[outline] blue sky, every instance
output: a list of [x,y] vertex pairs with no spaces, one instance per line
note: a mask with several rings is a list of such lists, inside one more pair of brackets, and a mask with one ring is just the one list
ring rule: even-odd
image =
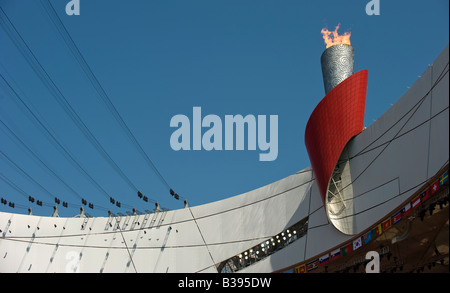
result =
[[[380,0],[380,16],[368,16],[365,12],[366,1],[267,1],[209,1],[80,0],[80,16],[67,16],[64,9],[69,0],[50,0],[53,7],[111,101],[137,140],[169,185],[193,206],[231,197],[282,179],[310,165],[304,142],[304,130],[310,114],[324,95],[320,57],[325,48],[320,30],[324,27],[332,30],[340,23],[340,33],[351,31],[351,42],[355,49],[355,71],[369,69],[369,80],[364,125],[369,126],[389,108],[428,67],[448,43],[448,0],[418,1],[394,1]],[[84,208],[92,216],[107,216],[106,210],[124,213],[134,207],[143,212],[154,208],[153,199],[168,209],[183,208],[183,202],[171,197],[166,187],[136,149],[98,96],[95,90],[59,34],[40,1],[0,0],[1,7],[34,55],[80,118],[120,169],[150,201],[145,203],[86,138],[56,101],[48,87],[44,84],[0,25],[0,73],[30,108],[39,117],[95,182],[89,179],[63,155],[40,129],[32,117],[16,99],[4,81],[0,79],[0,139],[0,196],[16,204],[15,209],[0,204],[0,211],[26,213],[29,205],[37,215],[51,215],[55,196],[69,203],[68,209],[58,204],[60,217],[77,215],[81,204],[80,195],[94,205],[94,209]],[[170,145],[170,137],[174,130],[169,124],[172,117],[180,113],[192,118],[192,108],[202,107],[202,115],[214,114],[224,119],[224,115],[278,115],[278,158],[270,162],[259,161],[259,151],[173,151]],[[59,180],[8,133],[4,124],[57,175]],[[29,202],[27,194],[46,203],[41,207]],[[122,209],[110,204],[108,195],[123,203]]]

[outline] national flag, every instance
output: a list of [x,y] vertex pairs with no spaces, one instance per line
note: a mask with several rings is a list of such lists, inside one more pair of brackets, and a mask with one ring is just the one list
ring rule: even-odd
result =
[[389,218],[385,220],[382,224],[383,231],[384,231],[388,230],[391,226],[392,224],[390,216]]
[[374,238],[381,235],[383,231],[382,226],[381,224],[377,225],[372,231],[372,238]]
[[340,257],[340,248],[337,249],[331,252],[331,260],[334,260]]
[[401,220],[402,216],[402,212],[401,210],[399,211],[395,214],[392,217],[392,224],[396,224],[397,223]]
[[354,251],[362,246],[362,239],[363,238],[359,237],[357,239],[353,241],[353,251]]
[[306,273],[306,265],[304,264],[298,267],[295,267],[294,272],[297,273]]
[[421,199],[420,195],[418,196],[414,199],[413,200],[411,203],[413,209],[415,209],[420,206],[421,203],[420,199]]
[[444,185],[448,180],[448,170],[441,176],[440,176],[439,180],[440,182],[440,186]]
[[439,189],[440,185],[440,180],[436,180],[431,186],[431,195],[432,195]]
[[348,244],[343,247],[341,247],[341,252],[342,256],[346,256],[348,254],[352,252],[352,243],[350,243]]
[[427,189],[427,190],[423,192],[420,196],[421,197],[421,201],[424,202],[430,197],[430,189]]
[[320,265],[323,265],[329,262],[330,258],[328,253],[319,258],[319,261]]
[[306,268],[307,272],[317,269],[319,265],[319,259],[315,259],[317,260],[312,261],[306,265]]
[[364,237],[364,244],[365,244],[369,243],[372,239],[372,231],[367,232],[369,233],[364,234],[363,239]]
[[402,215],[406,217],[411,211],[411,204],[409,201],[402,210]]

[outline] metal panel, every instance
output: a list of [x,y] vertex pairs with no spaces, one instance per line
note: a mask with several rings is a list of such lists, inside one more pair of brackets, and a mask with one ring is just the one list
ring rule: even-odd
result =
[[325,94],[327,94],[336,86],[354,73],[354,48],[350,45],[342,44],[334,45],[326,49],[323,53],[321,57],[321,63],[322,69],[323,79],[325,90]]

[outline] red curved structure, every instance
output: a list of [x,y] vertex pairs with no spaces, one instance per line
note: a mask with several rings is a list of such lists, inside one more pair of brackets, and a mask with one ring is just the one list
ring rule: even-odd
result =
[[305,132],[305,143],[322,199],[324,205],[329,181],[335,166],[345,146],[351,138],[360,133],[363,129],[364,116],[368,76],[368,70],[362,70],[352,75],[343,81],[330,91],[322,100],[314,110],[308,121]]

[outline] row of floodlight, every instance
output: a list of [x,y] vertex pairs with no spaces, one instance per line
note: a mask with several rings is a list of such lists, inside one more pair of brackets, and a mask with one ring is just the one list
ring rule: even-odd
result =
[[231,271],[235,272],[267,257],[277,251],[289,245],[306,234],[308,222],[308,218],[305,218],[287,229],[255,246],[248,249],[239,254],[232,257],[218,264],[217,268],[219,272]]
[[291,230],[287,229],[286,231],[281,233],[262,243],[248,250],[243,253],[239,254],[239,258],[241,262],[249,259],[250,258],[257,260],[260,254],[264,253],[265,255],[270,254],[275,251],[279,249],[296,240],[297,240],[297,230]]

